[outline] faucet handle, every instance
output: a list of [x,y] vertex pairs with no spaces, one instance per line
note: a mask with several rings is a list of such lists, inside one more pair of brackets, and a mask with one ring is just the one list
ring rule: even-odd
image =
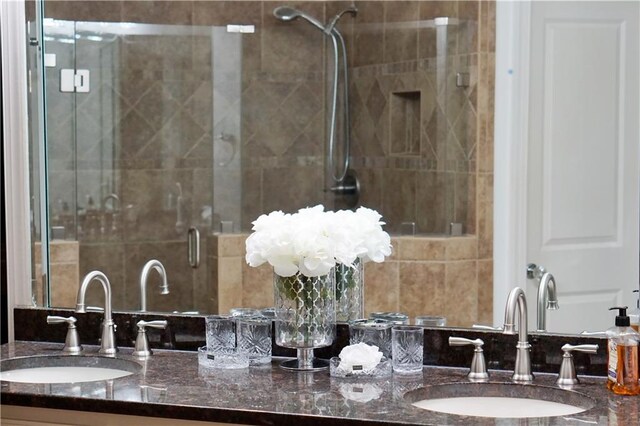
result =
[[571,387],[579,382],[574,366],[572,352],[576,351],[588,353],[596,353],[598,349],[598,345],[591,344],[575,345],[566,344],[561,347],[563,353],[563,357],[559,374],[556,383],[561,387]]
[[67,323],[68,327],[66,336],[65,340],[65,344],[63,348],[63,352],[74,355],[74,354],[78,354],[83,350],[79,342],[79,338],[76,325],[75,324],[77,320],[74,316],[67,317],[57,316],[47,316],[47,324],[54,324]]
[[146,327],[149,327],[163,329],[167,327],[168,322],[165,320],[159,320],[147,321],[141,320],[136,323],[138,328],[138,332],[135,344],[135,349],[132,355],[142,358],[148,358],[152,353],[151,348],[150,350],[146,332]]
[[449,337],[449,346],[459,346],[474,345],[474,354],[470,370],[468,377],[471,382],[488,382],[489,377],[483,352],[484,341],[478,338],[474,340],[458,337]]

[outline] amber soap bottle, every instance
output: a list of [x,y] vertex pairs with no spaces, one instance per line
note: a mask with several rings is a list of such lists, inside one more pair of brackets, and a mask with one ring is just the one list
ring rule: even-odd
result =
[[615,319],[615,326],[607,330],[608,346],[607,388],[618,395],[640,395],[640,385],[638,381],[638,347],[640,336],[634,329],[630,327],[630,319],[627,315],[627,307],[613,307],[609,310],[618,310],[619,312]]

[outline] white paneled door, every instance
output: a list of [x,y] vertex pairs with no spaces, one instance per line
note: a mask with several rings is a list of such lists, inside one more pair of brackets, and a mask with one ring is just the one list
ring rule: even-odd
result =
[[[531,34],[529,102],[529,129],[527,147],[527,261],[543,266],[556,277],[560,310],[547,312],[547,330],[563,332],[576,332],[582,330],[603,330],[612,325],[613,314],[606,309],[619,304],[633,306],[632,290],[639,287],[639,198],[640,188],[639,145],[640,97],[639,74],[639,2],[535,2],[531,4]],[[535,323],[536,283],[529,279],[527,289],[531,325]]]

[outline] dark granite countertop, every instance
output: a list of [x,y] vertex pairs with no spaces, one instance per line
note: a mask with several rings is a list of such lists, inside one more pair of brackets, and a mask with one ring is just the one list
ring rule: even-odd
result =
[[[329,377],[328,372],[310,373],[296,373],[283,370],[277,366],[278,359],[270,366],[238,370],[211,370],[199,367],[196,352],[157,350],[149,361],[141,362],[144,370],[139,374],[113,380],[71,384],[28,384],[1,382],[1,404],[193,420],[265,425],[347,425],[358,424],[381,425],[459,425],[532,424],[571,425],[587,423],[596,424],[637,425],[640,414],[640,397],[620,397],[605,390],[605,379],[600,377],[581,377],[581,383],[573,390],[594,399],[594,407],[582,413],[569,416],[531,419],[492,419],[441,414],[414,408],[405,393],[425,386],[466,381],[467,369],[444,367],[425,367],[421,377],[407,378],[397,376],[384,380],[342,379]],[[37,355],[60,355],[62,346],[56,343],[16,342],[0,346],[1,359]],[[536,374],[534,385],[555,387],[555,374]],[[491,382],[509,383],[509,372],[491,371]],[[130,348],[122,348],[116,357],[133,360]],[[84,356],[97,355],[97,347],[86,346]],[[517,395],[527,391],[523,385],[511,385]]]

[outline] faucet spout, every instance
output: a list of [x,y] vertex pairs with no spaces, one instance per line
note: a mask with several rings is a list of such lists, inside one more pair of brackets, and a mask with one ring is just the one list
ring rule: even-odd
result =
[[100,271],[95,270],[87,274],[84,278],[77,294],[76,313],[86,313],[85,298],[87,289],[93,281],[97,281],[101,283],[103,288],[105,301],[104,316],[102,324],[102,332],[101,347],[98,353],[112,355],[116,353],[117,349],[115,343],[115,325],[112,318],[112,311],[111,286],[109,281],[105,274]]
[[516,308],[519,312],[518,319],[518,342],[516,346],[516,361],[512,381],[520,383],[532,383],[533,377],[531,372],[530,349],[530,345],[528,342],[528,334],[527,311],[526,297],[524,291],[519,287],[515,287],[509,294],[506,304],[504,326],[503,334],[515,335],[515,324]]
[[537,302],[537,331],[546,331],[546,309],[556,310],[559,308],[558,304],[555,277],[550,273],[546,272],[541,277],[538,289]]
[[146,289],[149,273],[154,270],[157,271],[160,276],[162,280],[160,287],[160,294],[169,294],[169,288],[168,284],[166,271],[162,263],[158,260],[152,259],[147,262],[144,266],[141,272],[140,279],[141,303],[141,311],[144,312],[146,311]]

